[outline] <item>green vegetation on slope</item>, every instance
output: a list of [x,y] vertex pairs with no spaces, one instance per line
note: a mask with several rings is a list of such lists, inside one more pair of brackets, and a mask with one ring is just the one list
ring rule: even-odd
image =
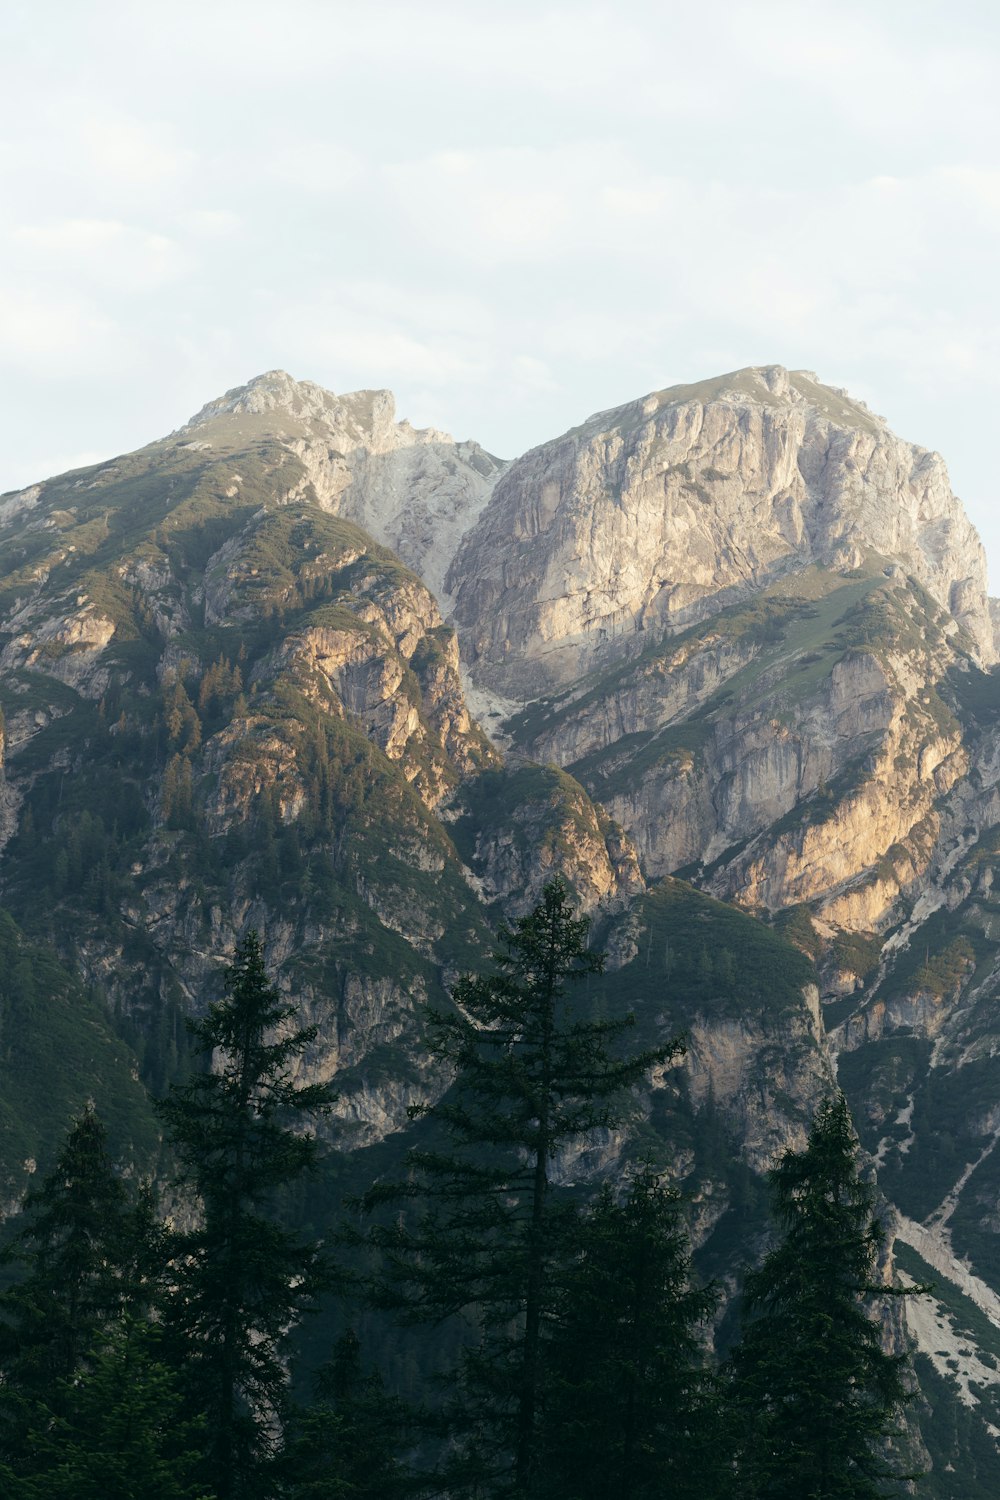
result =
[[81,1111],[89,1098],[99,1098],[114,1150],[148,1168],[155,1158],[158,1134],[145,1091],[138,1081],[136,1059],[128,1046],[116,1035],[101,996],[88,992],[44,944],[26,939],[8,913],[0,911],[0,1176],[4,1195],[21,1190],[26,1161],[49,1162],[72,1117]]

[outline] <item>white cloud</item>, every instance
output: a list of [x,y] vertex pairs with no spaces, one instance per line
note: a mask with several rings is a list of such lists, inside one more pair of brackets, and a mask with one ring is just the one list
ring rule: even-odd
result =
[[190,174],[198,158],[195,150],[178,142],[176,128],[168,123],[138,118],[105,107],[96,109],[93,99],[77,99],[69,103],[77,119],[68,121],[71,131],[66,142],[70,155],[82,158],[86,166],[106,181],[147,190],[154,186],[171,185]]
[[150,437],[248,375],[278,364],[336,387],[391,384],[416,420],[468,432],[507,454],[644,390],[743,364],[778,359],[860,388],[908,434],[946,448],[950,430],[992,484],[992,419],[1000,394],[995,267],[1000,256],[1000,91],[1000,17],[985,7],[952,7],[945,28],[937,5],[920,1],[722,0],[711,10],[640,0],[625,8],[608,0],[512,0],[500,7],[449,0],[288,0],[278,23],[268,0],[60,4],[60,26],[24,8],[34,48],[0,51],[3,96],[12,124],[0,139],[0,200],[8,227],[0,249],[0,355],[15,447],[45,453],[56,420],[67,451],[115,441],[109,422]]
[[177,243],[167,236],[113,220],[74,218],[42,224],[21,225],[14,229],[8,242],[11,249],[33,274],[53,272],[59,275],[69,273],[75,281],[97,281],[120,291],[142,291],[159,287],[183,274],[189,263],[188,257]]
[[[124,373],[131,362],[130,344],[124,330],[87,299],[68,295],[43,296],[35,293],[0,288],[0,366],[6,365],[22,375],[29,373],[61,383],[69,377],[79,378],[103,372]],[[51,426],[53,415],[48,412],[45,426]]]
[[994,49],[957,41],[939,15],[928,14],[929,28],[920,24],[919,6],[912,0],[902,9],[885,2],[876,7],[854,4],[805,6],[798,0],[755,1],[752,6],[735,4],[727,8],[727,29],[741,51],[748,74],[785,96],[808,95],[831,108],[839,122],[883,143],[941,138],[970,141],[970,134],[995,129],[998,120]]
[[359,182],[365,171],[365,162],[359,154],[337,140],[313,139],[292,139],[265,152],[256,162],[259,176],[312,195],[337,194]]
[[575,260],[611,250],[614,254],[644,245],[648,253],[655,253],[655,237],[669,231],[690,205],[693,193],[682,181],[644,172],[631,155],[620,148],[600,143],[580,142],[548,148],[525,147],[437,153],[418,162],[389,166],[383,178],[409,231],[450,257],[460,256],[480,264],[541,261],[570,257]]
[[280,316],[274,329],[300,366],[319,366],[346,373],[337,383],[365,388],[404,383],[419,383],[437,388],[459,382],[482,382],[490,366],[483,350],[468,342],[441,336],[420,336],[400,328],[374,326],[369,320],[350,320],[333,307],[295,308]]
[[243,222],[238,214],[226,209],[194,209],[178,213],[176,221],[179,231],[187,233],[196,239],[213,240],[227,238],[235,234],[241,229]]
[[[712,116],[733,92],[721,86],[718,51],[724,40],[717,30],[714,49],[705,47],[702,17],[648,0],[640,0],[628,11],[609,3],[572,4],[562,0],[539,5],[529,0],[507,0],[503,6],[471,5],[460,0],[429,0],[417,7],[408,0],[371,0],[364,8],[349,0],[285,0],[279,26],[268,0],[216,0],[208,7],[195,0],[174,0],[170,27],[164,30],[154,7],[135,8],[125,23],[136,51],[155,51],[165,71],[206,77],[219,87],[219,58],[225,58],[225,82],[273,89],[276,78],[322,89],[316,104],[327,108],[346,85],[363,78],[374,110],[391,110],[398,93],[494,94],[494,107],[517,108],[527,94],[594,108],[613,98],[619,113],[652,113],[662,117]],[[363,134],[370,120],[360,119],[357,130]]]
[[324,377],[339,390],[351,385],[380,386],[395,383],[433,388],[482,383],[492,369],[495,319],[476,298],[420,285],[350,279],[319,286],[311,299],[281,300],[269,323],[272,342],[290,351],[288,357],[300,369],[330,372]]
[[531,395],[552,392],[558,388],[558,384],[547,364],[533,355],[525,354],[515,354],[510,361],[510,373],[512,382],[518,394]]

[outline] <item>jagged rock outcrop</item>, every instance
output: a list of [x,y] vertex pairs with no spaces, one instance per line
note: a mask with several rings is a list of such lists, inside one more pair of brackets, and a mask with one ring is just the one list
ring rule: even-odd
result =
[[289,498],[311,492],[324,509],[353,520],[414,568],[439,599],[445,599],[444,576],[461,538],[483,508],[504,465],[474,442],[459,442],[437,429],[415,429],[406,421],[396,422],[394,397],[388,390],[360,391],[339,396],[311,382],[298,382],[282,371],[271,371],[207,404],[175,436],[196,449],[266,435],[275,437],[301,460],[305,476]]
[[489,904],[498,903],[507,916],[524,915],[539,901],[545,883],[559,872],[573,885],[582,911],[592,916],[620,911],[645,889],[636,850],[621,828],[593,803],[582,786],[553,766],[532,766],[487,774],[467,783],[448,813],[449,826],[475,879],[476,889]]
[[646,650],[639,659],[596,674],[513,717],[507,727],[520,748],[567,766],[633,838],[648,876],[690,868],[719,896],[771,911],[808,901],[840,927],[869,930],[884,923],[901,894],[926,872],[934,852],[940,802],[969,766],[946,683],[949,673],[970,668],[944,613],[917,585],[871,562],[849,578],[815,567]]
[[447,579],[467,656],[477,676],[502,691],[537,694],[569,683],[586,671],[639,651],[650,638],[758,592],[775,579],[815,562],[850,570],[872,551],[905,567],[968,633],[974,651],[984,663],[995,658],[982,545],[950,488],[942,458],[895,437],[881,418],[808,374],[770,366],[663,391],[596,417],[516,461],[500,479],[487,509],[462,543]]

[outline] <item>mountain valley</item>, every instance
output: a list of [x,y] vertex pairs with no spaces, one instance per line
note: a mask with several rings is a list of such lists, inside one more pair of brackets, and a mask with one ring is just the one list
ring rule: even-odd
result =
[[0,1197],[10,1210],[76,1110],[95,1097],[118,1149],[149,1171],[163,1164],[150,1104],[186,1066],[185,1016],[202,1014],[247,927],[260,930],[277,984],[317,1029],[301,1077],[336,1084],[339,1100],[322,1130],[331,1155],[308,1218],[329,1232],[341,1193],[388,1169],[410,1138],[409,1110],[448,1086],[422,1047],[421,1007],[487,961],[498,923],[529,911],[552,874],[566,878],[608,963],[587,997],[604,1014],[634,1013],[643,1045],[683,1030],[687,1055],[654,1075],[625,1128],[599,1133],[557,1169],[565,1182],[596,1183],[653,1158],[684,1187],[699,1264],[731,1292],[764,1243],[763,1174],[785,1146],[801,1147],[816,1104],[840,1083],[885,1203],[888,1265],[940,1282],[933,1311],[910,1315],[921,1389],[910,1436],[936,1497],[988,1495],[1000,1479],[1000,1010],[1000,679],[983,550],[937,456],[900,439],[867,407],[805,373],[768,365],[661,391],[593,418],[513,461],[397,420],[388,391],[336,394],[272,371],[210,403],[179,431],[140,450],[0,497],[0,944]]

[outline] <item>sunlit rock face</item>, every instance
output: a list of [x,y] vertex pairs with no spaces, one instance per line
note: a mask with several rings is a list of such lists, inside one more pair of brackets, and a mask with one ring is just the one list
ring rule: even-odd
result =
[[983,548],[951,489],[942,458],[894,436],[882,418],[808,374],[771,366],[665,390],[591,419],[515,461],[499,479],[491,500],[460,546],[447,578],[468,659],[481,679],[502,691],[531,695],[565,685],[585,671],[640,651],[651,636],[690,623],[814,562],[847,571],[875,552],[914,576],[965,630],[980,661],[995,659]]

